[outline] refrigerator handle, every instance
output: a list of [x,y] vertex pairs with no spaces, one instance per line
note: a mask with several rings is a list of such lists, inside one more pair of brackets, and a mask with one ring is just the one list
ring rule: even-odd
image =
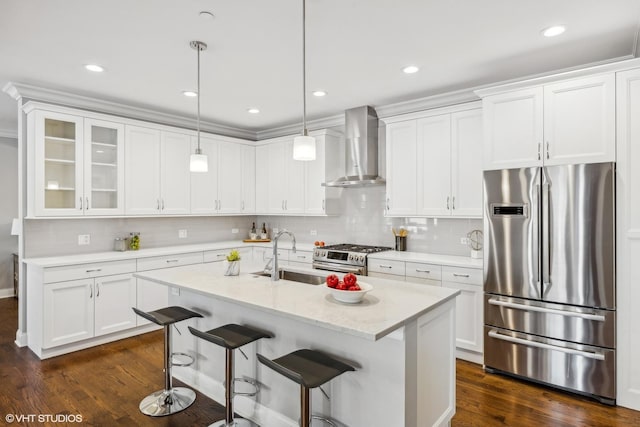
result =
[[550,185],[546,177],[544,177],[542,187],[543,192],[542,199],[542,235],[541,239],[542,249],[542,296],[544,297],[551,285],[550,270],[551,235],[550,226]]
[[541,238],[539,230],[540,224],[539,213],[539,207],[542,200],[541,195],[541,185],[536,183],[536,197],[535,204],[533,204],[531,213],[534,226],[532,252],[534,259],[532,260],[536,267],[534,270],[536,275],[533,282],[536,283],[538,291],[536,293],[540,292],[541,286],[541,276],[542,276],[540,259],[539,259],[541,252]]
[[601,353],[578,350],[565,347],[561,347],[535,341],[504,335],[499,333],[495,330],[488,331],[488,336],[493,338],[510,342],[527,346],[539,348],[547,350],[559,351],[564,353],[582,356],[588,358],[598,360],[605,360],[605,356]]

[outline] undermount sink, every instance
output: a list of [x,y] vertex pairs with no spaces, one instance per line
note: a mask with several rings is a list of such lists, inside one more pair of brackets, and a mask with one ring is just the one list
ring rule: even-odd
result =
[[[291,271],[284,270],[280,270],[278,275],[279,279],[293,281],[306,284],[315,285],[320,285],[325,283],[325,277],[306,273]],[[259,272],[251,273],[252,275],[257,276],[270,277],[271,273],[261,271]]]

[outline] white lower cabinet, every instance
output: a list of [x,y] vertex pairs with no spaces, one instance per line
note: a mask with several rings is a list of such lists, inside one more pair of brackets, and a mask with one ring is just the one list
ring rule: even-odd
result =
[[478,359],[483,351],[483,299],[482,270],[457,267],[450,267],[444,266],[442,274],[442,286],[447,288],[460,290],[461,294],[457,297],[456,306],[456,348],[472,352],[471,354],[458,351],[458,357],[478,363]]
[[127,329],[136,326],[135,314],[132,309],[136,304],[136,290],[135,281],[129,273],[115,276],[108,276],[92,279],[84,279],[48,284],[44,286],[43,306],[44,312],[43,348],[47,348],[62,345]]

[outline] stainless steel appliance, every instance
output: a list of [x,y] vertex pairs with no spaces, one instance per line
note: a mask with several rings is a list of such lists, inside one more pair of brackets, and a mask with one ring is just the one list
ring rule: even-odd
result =
[[594,397],[604,403],[615,404],[616,393],[615,292],[615,163],[599,163],[488,171],[484,173],[485,226],[484,251],[484,286],[485,296],[484,359],[485,369],[515,375]]
[[335,244],[314,249],[312,268],[345,273],[352,273],[360,275],[367,275],[367,255],[373,253],[389,250],[393,249],[389,247],[372,246],[349,244]]

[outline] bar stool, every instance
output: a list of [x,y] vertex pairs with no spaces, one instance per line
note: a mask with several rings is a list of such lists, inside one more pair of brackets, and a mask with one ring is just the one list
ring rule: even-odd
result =
[[[182,307],[175,306],[171,306],[157,310],[148,312],[144,312],[136,308],[132,308],[136,314],[156,324],[164,327],[164,362],[165,384],[164,389],[153,393],[143,399],[139,405],[139,409],[143,414],[156,417],[170,415],[183,410],[191,405],[195,400],[196,396],[194,391],[185,387],[173,387],[171,371],[172,366],[190,366],[193,362],[193,357],[184,353],[172,353],[171,348],[171,326],[178,322],[192,318],[199,317],[203,317],[202,315]],[[173,362],[173,355],[180,355],[188,357],[192,360],[187,363],[181,363]]]
[[[246,326],[235,324],[229,324],[204,332],[198,330],[191,327],[187,327],[193,335],[207,341],[225,348],[226,352],[225,359],[225,419],[214,423],[209,427],[238,426],[254,426],[255,424],[248,420],[244,419],[234,419],[233,402],[233,397],[237,395],[253,396],[257,394],[259,386],[257,382],[245,379],[238,378],[234,378],[234,355],[233,350],[237,348],[246,357],[239,347],[241,347],[262,338],[272,338],[273,334]],[[255,387],[255,392],[243,393],[235,392],[234,387],[234,381],[241,381],[249,383]]]
[[330,419],[319,416],[312,416],[310,410],[310,389],[322,386],[323,384],[347,371],[355,371],[355,368],[347,364],[337,360],[326,354],[318,351],[307,349],[301,349],[288,354],[277,359],[271,360],[258,353],[257,356],[258,360],[265,365],[295,382],[301,386],[300,405],[301,403],[300,418],[300,427],[309,427],[312,419],[318,419],[328,423],[328,424],[335,425]]

